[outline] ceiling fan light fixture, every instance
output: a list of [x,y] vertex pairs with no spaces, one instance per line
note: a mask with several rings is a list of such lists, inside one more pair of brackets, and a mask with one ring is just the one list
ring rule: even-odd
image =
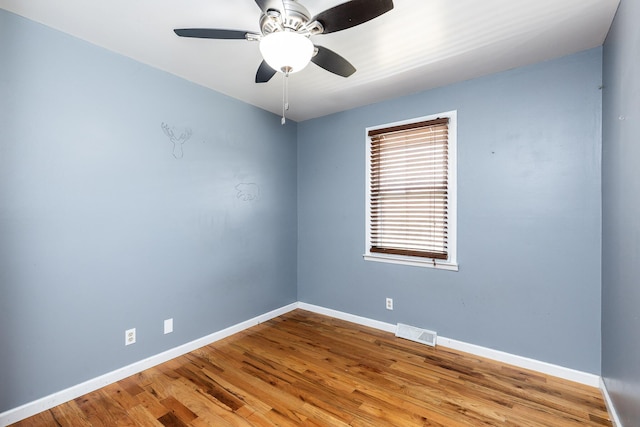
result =
[[314,46],[307,36],[291,31],[279,31],[268,34],[261,39],[259,48],[264,59],[270,67],[277,71],[285,73],[294,73],[303,69],[310,61],[314,51]]

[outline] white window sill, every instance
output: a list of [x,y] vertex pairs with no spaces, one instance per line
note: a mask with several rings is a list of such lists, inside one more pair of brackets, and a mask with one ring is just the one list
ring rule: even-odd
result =
[[458,264],[447,261],[428,259],[424,259],[415,257],[397,256],[385,254],[364,254],[363,256],[364,260],[369,261],[381,262],[406,265],[454,271],[458,271]]

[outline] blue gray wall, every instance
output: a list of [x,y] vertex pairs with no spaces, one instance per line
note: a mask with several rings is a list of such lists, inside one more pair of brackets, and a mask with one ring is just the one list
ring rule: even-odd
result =
[[[600,374],[601,280],[601,94],[602,48],[598,48],[563,58],[412,95],[298,124],[298,300],[390,323],[401,322],[438,331],[443,336],[596,374]],[[456,272],[364,261],[365,221],[365,127],[448,111],[458,110],[458,254],[460,270]],[[385,310],[385,296],[394,298],[394,311]]]
[[604,46],[603,141],[603,188],[602,329],[603,338],[602,353],[602,374],[619,416],[625,426],[640,425],[640,171],[640,30],[638,22],[640,15],[640,5],[637,1],[622,0],[612,27]]
[[[296,301],[296,123],[280,126],[279,117],[0,10],[0,413],[155,354]],[[177,137],[191,134],[184,144],[181,159],[161,126],[163,122]],[[124,330],[137,327],[137,344],[124,347]],[[163,335],[163,319],[174,318],[175,333]]]

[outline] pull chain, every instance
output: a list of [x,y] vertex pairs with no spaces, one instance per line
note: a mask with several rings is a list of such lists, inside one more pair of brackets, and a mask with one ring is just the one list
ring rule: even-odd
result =
[[283,93],[282,108],[282,112],[281,125],[285,125],[286,122],[285,113],[289,108],[288,93],[288,85],[289,69],[284,69],[283,78]]

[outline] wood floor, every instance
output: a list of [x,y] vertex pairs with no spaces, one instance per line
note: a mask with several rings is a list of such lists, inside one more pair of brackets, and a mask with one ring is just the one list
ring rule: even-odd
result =
[[277,318],[22,421],[14,426],[369,426],[612,426],[598,389],[524,370],[441,347],[433,348],[397,338],[390,334],[301,310],[297,310]]

